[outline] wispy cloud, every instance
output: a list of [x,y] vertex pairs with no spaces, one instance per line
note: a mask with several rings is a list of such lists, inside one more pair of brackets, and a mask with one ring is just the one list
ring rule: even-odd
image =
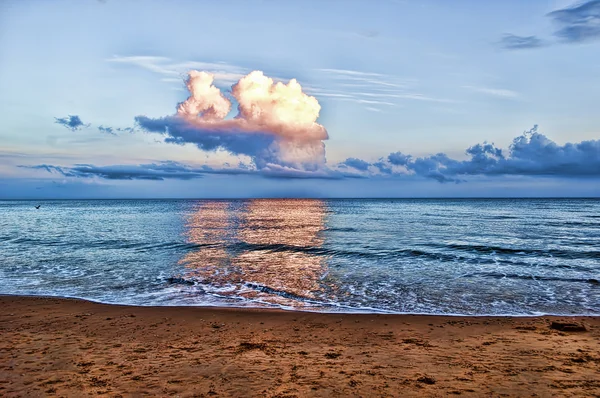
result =
[[338,69],[325,68],[317,69],[319,71],[335,74],[349,76],[372,77],[381,77],[385,75],[383,75],[379,73],[375,73],[358,71],[354,70]]
[[440,98],[435,98],[427,96],[422,94],[414,93],[403,93],[399,94],[381,93],[376,93],[358,92],[353,94],[358,96],[375,97],[381,98],[402,99],[431,102],[452,103],[457,103],[458,101]]
[[507,89],[495,88],[486,87],[468,86],[463,87],[476,92],[498,97],[509,99],[514,99],[519,97],[519,93],[515,91]]
[[391,102],[375,100],[360,99],[356,99],[355,103],[356,102],[362,104],[376,105],[380,105],[395,106],[396,104]]
[[187,73],[191,70],[203,70],[213,74],[216,82],[223,85],[232,85],[249,71],[241,67],[223,62],[212,62],[190,61],[178,62],[166,57],[154,56],[114,56],[106,60],[109,62],[124,65],[130,65],[142,68],[163,76],[160,81],[171,83],[182,83]]
[[366,105],[365,109],[372,111],[383,111],[376,105],[393,106],[402,106],[405,101],[419,101],[434,102],[455,103],[456,101],[424,94],[416,91],[418,80],[411,78],[403,78],[396,76],[379,73],[345,69],[322,68],[314,70],[319,74],[324,74],[327,79],[327,89],[321,88],[314,88],[307,90],[312,95],[343,101],[349,101]]
[[415,79],[405,79],[395,76],[378,73],[353,70],[341,69],[322,68],[320,69],[316,69],[317,72],[325,73],[331,79],[340,80],[346,83],[365,83],[371,86],[377,86],[392,87],[398,89],[406,89],[411,84],[415,82]]
[[535,36],[520,36],[512,34],[505,34],[499,42],[500,47],[510,50],[516,50],[537,48],[542,47],[545,45],[544,41]]

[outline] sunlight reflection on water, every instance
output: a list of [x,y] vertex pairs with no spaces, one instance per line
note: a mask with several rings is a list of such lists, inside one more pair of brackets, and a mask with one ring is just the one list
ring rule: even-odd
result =
[[318,292],[322,290],[321,277],[327,272],[326,257],[313,254],[307,251],[321,248],[324,241],[323,232],[325,228],[326,207],[324,202],[319,200],[263,200],[257,199],[239,203],[221,201],[201,203],[189,217],[186,225],[189,242],[201,246],[198,250],[188,254],[181,260],[187,270],[182,277],[198,284],[206,291],[284,306],[296,306],[300,303],[315,300]]

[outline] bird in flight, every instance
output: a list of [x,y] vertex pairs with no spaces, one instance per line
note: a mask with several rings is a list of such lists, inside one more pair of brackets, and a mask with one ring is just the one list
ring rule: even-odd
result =
[[36,209],[38,209],[42,206],[40,205],[35,206]]

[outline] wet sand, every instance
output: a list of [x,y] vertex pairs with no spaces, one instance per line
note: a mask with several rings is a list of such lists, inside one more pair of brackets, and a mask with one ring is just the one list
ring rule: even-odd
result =
[[[306,313],[264,310],[185,307],[135,307],[106,305],[68,299],[0,296],[0,396],[12,397],[59,396],[178,396],[182,397],[235,396],[297,397],[312,396],[496,396],[600,396],[600,317],[539,317],[535,318],[473,317]],[[559,331],[549,327],[553,321],[584,323],[588,331]]]

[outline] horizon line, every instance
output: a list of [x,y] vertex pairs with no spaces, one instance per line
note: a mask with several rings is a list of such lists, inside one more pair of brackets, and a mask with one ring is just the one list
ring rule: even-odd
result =
[[505,199],[577,199],[600,200],[600,196],[503,196],[458,196],[454,197],[448,196],[442,196],[438,197],[432,196],[427,197],[423,196],[407,197],[284,197],[270,196],[272,197],[216,197],[212,198],[208,197],[172,197],[166,198],[154,197],[124,197],[120,198],[116,197],[99,198],[0,198],[0,201],[46,201],[93,200],[267,200],[271,199],[276,200],[280,200],[284,199],[289,200],[382,200],[439,200],[448,199],[452,200],[461,199],[467,200],[478,199],[492,200]]

